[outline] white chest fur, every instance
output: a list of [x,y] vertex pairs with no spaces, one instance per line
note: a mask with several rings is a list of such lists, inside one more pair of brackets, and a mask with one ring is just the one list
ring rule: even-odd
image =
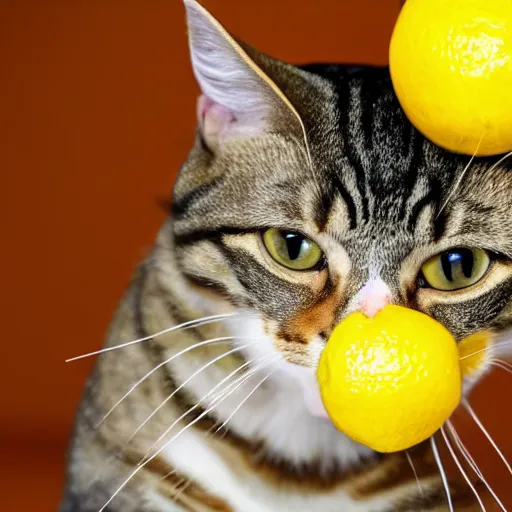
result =
[[[311,493],[291,494],[275,486],[270,486],[256,475],[247,477],[238,475],[208,446],[203,433],[191,429],[186,431],[164,450],[162,455],[170,464],[202,486],[206,491],[225,501],[235,512],[281,512],[285,511],[308,512],[315,510],[326,512],[361,512],[378,511],[389,505],[392,497],[388,494],[381,494],[370,501],[353,501],[341,488],[323,493]],[[164,507],[166,499],[158,498],[162,512],[173,509]]]
[[[269,372],[269,366],[262,369],[233,393],[215,406],[212,412],[221,422],[229,418],[228,426],[231,431],[246,439],[263,442],[271,456],[298,464],[321,460],[327,470],[333,463],[343,468],[355,464],[371,451],[341,434],[330,422],[312,415],[305,401],[304,390],[300,382],[282,369],[280,361],[274,365],[275,372],[253,393],[254,388]],[[190,427],[183,432],[162,451],[162,456],[181,474],[188,476],[207,491],[224,500],[237,512],[279,512],[290,510],[301,512],[316,510],[325,512],[381,510],[384,503],[388,503],[389,497],[380,497],[370,503],[355,502],[341,489],[324,493],[302,494],[284,492],[277,484],[271,485],[257,474],[248,476],[236,474],[208,443],[208,438],[202,433]],[[225,325],[229,332],[236,337],[235,345],[245,345],[256,337],[259,341],[244,352],[249,361],[279,355],[264,331],[262,321],[256,316],[242,313]],[[206,371],[201,371],[186,385],[198,400],[207,395],[225,376],[225,372],[213,365]],[[199,369],[190,365],[172,365],[172,373],[178,382],[183,382]],[[191,292],[193,301],[209,314],[219,313],[216,306]],[[207,399],[202,402],[203,407],[211,407],[211,401]]]

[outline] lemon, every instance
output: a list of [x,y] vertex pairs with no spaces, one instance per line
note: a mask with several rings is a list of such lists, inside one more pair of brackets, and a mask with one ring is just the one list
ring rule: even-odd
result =
[[323,403],[334,425],[351,438],[379,452],[392,452],[407,449],[427,439],[439,429],[458,405],[461,398],[462,382],[457,345],[450,333],[439,323],[424,314],[404,307],[389,305],[370,318],[359,312],[353,313],[335,328],[321,356],[317,371],[317,376]]
[[435,143],[451,151],[474,155],[492,155],[512,151],[512,0],[408,0],[403,7],[395,27],[390,46],[390,71],[396,94],[405,112],[416,128]]

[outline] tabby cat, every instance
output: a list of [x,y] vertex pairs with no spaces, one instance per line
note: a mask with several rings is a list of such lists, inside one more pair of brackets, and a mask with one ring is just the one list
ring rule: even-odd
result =
[[[423,311],[445,325],[458,340],[479,331],[493,332],[493,345],[466,386],[466,393],[505,348],[512,320],[512,170],[506,158],[471,158],[450,153],[430,143],[408,122],[395,97],[387,68],[316,64],[296,67],[263,55],[233,37],[195,0],[185,0],[194,73],[201,88],[196,141],[175,183],[171,214],[161,229],[151,253],[140,266],[121,303],[77,413],[62,512],[168,512],[172,511],[303,512],[450,510],[437,459],[428,441],[407,452],[382,455],[354,442],[335,429],[323,410],[314,374],[319,357],[333,327],[350,313],[360,309],[371,316],[390,302]],[[479,510],[469,489],[451,485],[451,500],[455,510]]]

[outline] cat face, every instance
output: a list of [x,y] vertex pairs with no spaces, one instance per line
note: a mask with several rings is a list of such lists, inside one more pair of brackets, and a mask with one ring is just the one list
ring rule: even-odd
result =
[[[494,343],[485,360],[504,352],[512,317],[512,215],[512,158],[478,158],[456,155],[434,146],[412,127],[397,103],[387,69],[316,65],[298,68],[275,61],[233,40],[213,18],[194,3],[188,3],[192,61],[203,95],[198,104],[198,131],[196,144],[180,174],[174,190],[173,222],[178,258],[184,274],[214,298],[247,315],[245,323],[232,327],[240,337],[261,336],[263,342],[250,346],[249,358],[279,355],[276,366],[301,384],[313,413],[322,414],[314,374],[319,357],[334,326],[353,311],[361,310],[372,316],[388,302],[420,310],[445,325],[458,341],[480,331],[490,332]],[[490,365],[484,363],[472,376],[473,381]]]

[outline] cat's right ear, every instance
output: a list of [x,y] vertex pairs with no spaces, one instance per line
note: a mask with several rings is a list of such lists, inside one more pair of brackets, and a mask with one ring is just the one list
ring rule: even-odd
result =
[[277,123],[285,123],[289,132],[297,128],[299,136],[304,136],[304,128],[298,113],[275,83],[254,62],[243,49],[209,12],[194,0],[184,0],[187,14],[189,41],[193,70],[202,92],[198,102],[198,122],[203,138],[210,149],[214,151],[221,150],[224,143],[237,138],[248,138],[276,128]]

